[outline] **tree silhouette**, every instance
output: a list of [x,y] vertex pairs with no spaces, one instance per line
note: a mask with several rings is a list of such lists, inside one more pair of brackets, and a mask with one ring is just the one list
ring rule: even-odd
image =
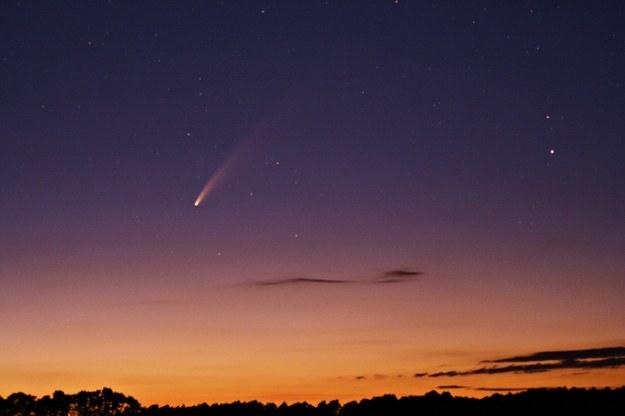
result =
[[264,404],[257,401],[222,404],[171,407],[154,405],[144,408],[133,398],[106,388],[92,392],[84,391],[74,394],[66,394],[61,391],[55,391],[52,396],[37,397],[20,392],[12,394],[5,399],[0,396],[0,416],[191,416],[359,416],[466,415],[493,416],[506,415],[549,414],[569,416],[582,415],[625,415],[625,387],[614,389],[581,389],[577,388],[535,389],[503,395],[499,393],[481,399],[453,396],[449,393],[432,391],[422,396],[409,396],[398,398],[392,394],[349,402],[342,406],[336,399],[330,402],[322,401],[316,406],[303,402],[291,404],[283,403],[278,407],[273,403]]
[[320,402],[317,406],[316,411],[316,416],[338,416],[341,410],[341,406],[338,400],[334,400],[327,403],[324,401]]
[[20,416],[29,416],[33,414],[36,415],[36,398],[37,397],[20,392],[14,393],[8,396],[5,402],[5,404],[10,411],[5,413],[5,415]]

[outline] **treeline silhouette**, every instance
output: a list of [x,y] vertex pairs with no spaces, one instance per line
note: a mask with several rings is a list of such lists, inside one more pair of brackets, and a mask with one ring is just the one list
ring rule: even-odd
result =
[[52,396],[37,397],[23,393],[14,393],[5,398],[0,397],[0,416],[98,416],[121,415],[152,416],[370,416],[485,415],[532,415],[547,414],[568,416],[573,415],[625,415],[625,386],[614,389],[552,388],[530,389],[522,392],[502,394],[496,393],[482,399],[454,396],[447,392],[440,393],[432,391],[422,396],[410,396],[398,398],[393,394],[340,404],[337,400],[320,402],[316,406],[305,402],[290,404],[261,403],[257,401],[220,404],[170,407],[154,405],[145,408],[135,399],[107,388],[90,392],[84,391],[74,394],[66,394],[61,391],[55,391]]

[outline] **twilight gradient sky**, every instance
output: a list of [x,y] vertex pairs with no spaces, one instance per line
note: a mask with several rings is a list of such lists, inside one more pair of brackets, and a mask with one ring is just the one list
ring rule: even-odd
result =
[[[300,1],[25,1],[0,3],[0,396],[20,390],[37,395],[112,387],[145,403],[174,404],[240,400],[283,401],[361,398],[386,393],[421,394],[441,386],[476,397],[492,390],[547,386],[618,386],[625,380],[625,351],[625,335],[625,5],[620,1]],[[534,353],[566,350],[554,360]],[[203,203],[193,205],[211,178]],[[544,367],[523,367],[528,360]]]

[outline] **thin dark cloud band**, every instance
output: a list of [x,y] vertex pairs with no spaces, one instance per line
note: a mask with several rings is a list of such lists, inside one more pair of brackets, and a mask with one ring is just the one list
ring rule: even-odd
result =
[[424,272],[401,269],[396,269],[384,273],[373,279],[355,279],[351,280],[343,279],[327,279],[317,278],[297,277],[283,278],[271,280],[260,280],[247,282],[253,286],[271,286],[286,285],[309,284],[351,284],[355,283],[368,284],[395,284],[409,282],[424,274]]
[[518,362],[549,361],[554,361],[588,359],[594,359],[614,357],[625,356],[625,347],[611,347],[609,348],[605,348],[580,350],[547,351],[534,353],[529,355],[492,360],[488,360],[480,361],[483,363],[495,363]]
[[297,284],[338,284],[353,283],[353,281],[346,280],[330,279],[306,278],[288,278],[286,279],[271,280],[261,281],[256,281],[250,282],[251,285],[262,286],[288,285]]
[[609,347],[597,349],[577,350],[547,351],[507,358],[481,361],[483,363],[524,363],[501,366],[489,366],[466,371],[451,371],[432,373],[416,373],[413,377],[450,377],[480,375],[486,374],[488,375],[508,373],[535,373],[567,369],[584,369],[619,368],[625,366],[625,347]]

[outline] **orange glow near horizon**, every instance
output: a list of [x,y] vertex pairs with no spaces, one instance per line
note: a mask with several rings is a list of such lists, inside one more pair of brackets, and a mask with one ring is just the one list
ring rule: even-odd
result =
[[[477,375],[457,377],[415,377],[415,373],[431,373],[454,370],[464,371],[484,365],[480,361],[546,350],[605,347],[607,343],[592,342],[592,336],[612,340],[609,345],[618,345],[618,322],[594,312],[592,305],[549,304],[537,296],[530,302],[518,302],[513,299],[527,299],[518,293],[512,298],[501,293],[497,298],[483,295],[478,288],[456,281],[437,281],[433,279],[382,286],[360,283],[343,285],[289,284],[282,286],[259,286],[242,277],[235,283],[171,289],[165,292],[131,285],[108,291],[95,290],[92,298],[83,299],[52,291],[32,299],[40,306],[28,310],[25,305],[13,304],[13,319],[5,328],[4,350],[12,359],[0,363],[4,378],[0,395],[21,391],[41,396],[59,389],[68,392],[109,387],[137,398],[143,404],[173,405],[253,400],[282,402],[334,400],[349,401],[389,393],[399,396],[446,390],[445,386],[463,386],[449,390],[454,394],[479,397],[495,392],[483,389],[576,386],[617,386],[623,375],[623,368],[586,371],[562,370],[530,374]],[[568,326],[568,316],[575,313],[580,319]],[[579,336],[580,331],[590,334],[586,340]],[[47,342],[36,342],[43,333]],[[554,325],[561,329],[554,335]],[[444,305],[437,299],[446,298]]]

